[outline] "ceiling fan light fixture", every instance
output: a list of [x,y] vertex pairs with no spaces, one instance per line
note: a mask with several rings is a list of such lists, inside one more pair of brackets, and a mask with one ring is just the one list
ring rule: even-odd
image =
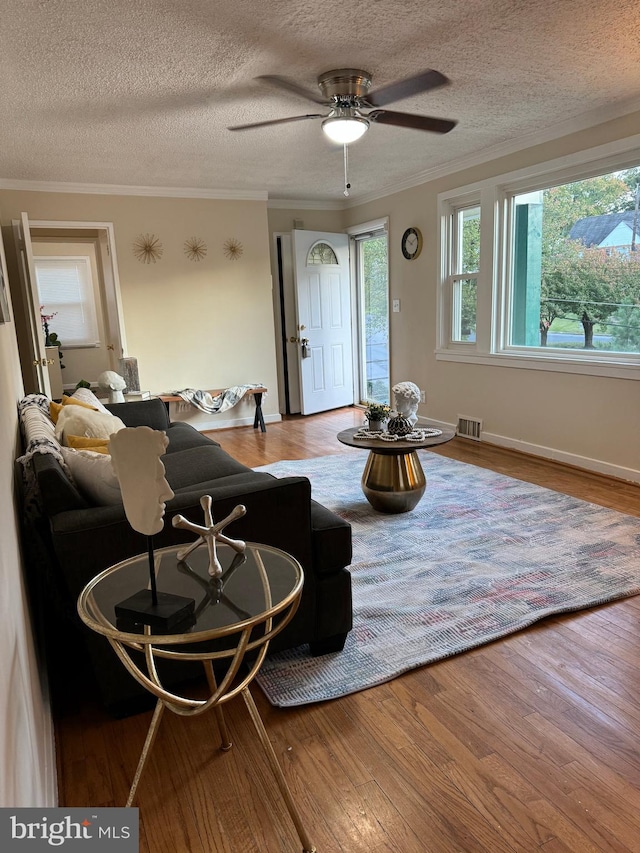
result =
[[356,116],[336,116],[325,119],[322,123],[322,127],[323,131],[331,141],[343,145],[351,143],[362,137],[369,127],[369,122],[364,118]]

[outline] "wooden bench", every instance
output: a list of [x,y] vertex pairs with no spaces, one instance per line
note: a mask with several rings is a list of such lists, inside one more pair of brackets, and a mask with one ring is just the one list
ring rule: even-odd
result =
[[[255,430],[259,426],[262,432],[266,432],[266,428],[262,408],[262,395],[267,392],[266,386],[249,389],[245,392],[245,396],[250,395],[254,396],[255,406],[255,413],[253,427]],[[169,410],[170,403],[182,403],[186,402],[183,398],[178,395],[158,395],[159,399],[163,401]],[[211,396],[215,397],[224,392],[226,389],[209,390],[208,392]]]

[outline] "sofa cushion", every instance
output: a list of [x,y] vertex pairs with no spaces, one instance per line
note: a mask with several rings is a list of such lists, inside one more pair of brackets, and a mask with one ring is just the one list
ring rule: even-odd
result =
[[167,454],[169,454],[196,447],[219,447],[220,445],[199,432],[189,424],[177,422],[172,424],[166,429],[166,433],[169,439],[169,445],[167,449]]
[[127,427],[148,426],[155,430],[166,431],[169,427],[169,419],[166,406],[160,399],[156,398],[121,403],[107,404],[106,410],[121,419]]
[[73,480],[83,495],[98,506],[122,504],[122,497],[119,483],[111,462],[111,456],[86,450],[77,450],[63,446],[62,453],[65,461],[71,473]]
[[315,501],[311,499],[312,549],[314,566],[318,574],[330,574],[351,563],[352,555],[351,527],[349,523],[333,512]]
[[167,454],[161,458],[165,467],[166,478],[171,487],[175,491],[188,487],[192,489],[201,483],[237,474],[253,473],[250,468],[237,461],[218,446],[208,442],[207,446],[195,447]]
[[252,487],[265,482],[267,478],[274,480],[273,476],[264,472],[256,472],[250,469],[243,472],[221,477],[216,477],[212,479],[200,482],[188,484],[178,489],[174,489],[176,495],[183,494],[190,492],[199,492],[202,494],[206,494],[210,491],[216,490],[227,487],[236,487],[245,490],[250,490]]

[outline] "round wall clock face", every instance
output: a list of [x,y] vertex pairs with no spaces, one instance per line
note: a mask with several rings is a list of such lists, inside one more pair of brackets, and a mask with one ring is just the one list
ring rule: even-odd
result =
[[418,257],[422,248],[422,236],[420,230],[416,228],[408,228],[402,236],[401,247],[403,255],[406,259],[412,260]]

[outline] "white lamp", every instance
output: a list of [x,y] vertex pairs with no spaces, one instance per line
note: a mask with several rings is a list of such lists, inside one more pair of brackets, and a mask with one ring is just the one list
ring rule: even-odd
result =
[[322,126],[323,131],[333,142],[341,144],[348,144],[362,137],[369,127],[369,122],[364,118],[357,116],[349,116],[337,115],[328,118],[323,121]]

